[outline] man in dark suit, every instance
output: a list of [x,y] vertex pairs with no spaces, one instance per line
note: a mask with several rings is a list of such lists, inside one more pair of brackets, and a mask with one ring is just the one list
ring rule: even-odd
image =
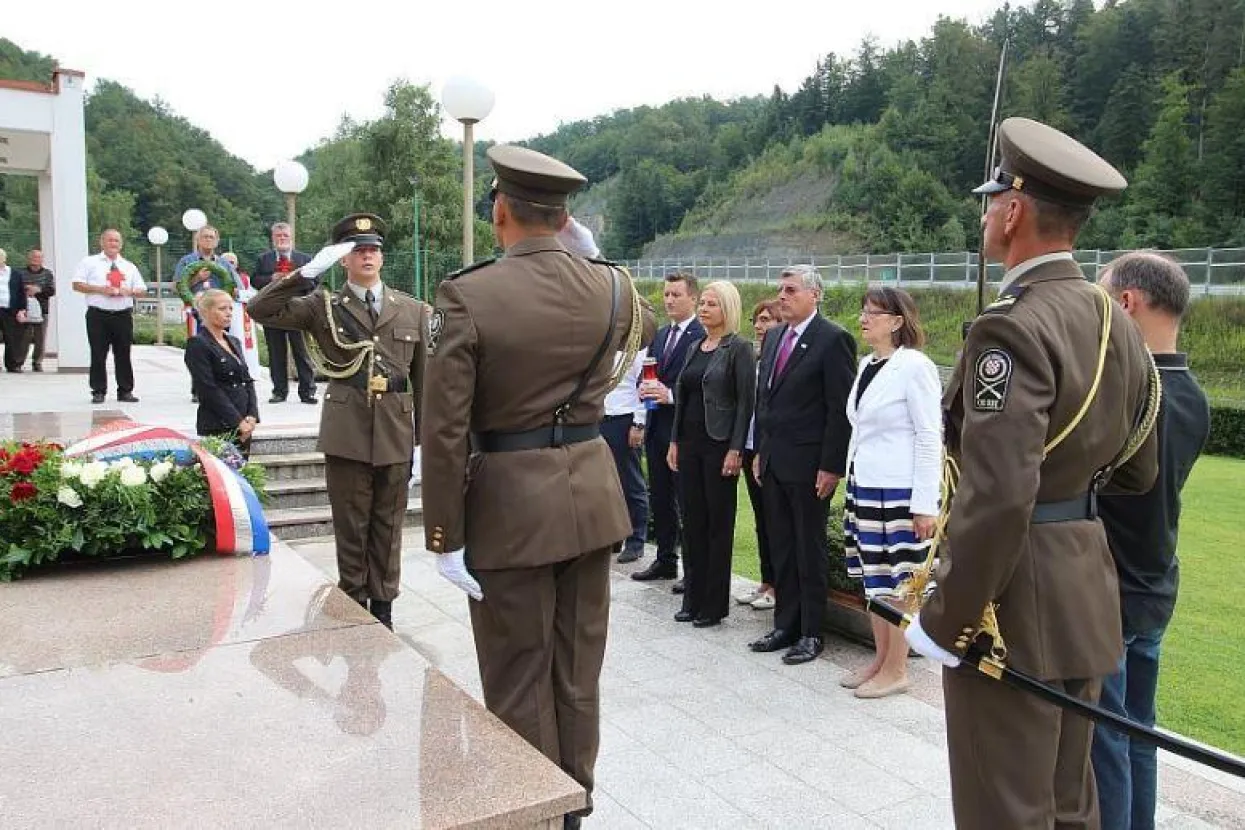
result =
[[[314,374],[302,333],[266,326],[264,330],[269,356],[273,393],[269,403],[282,403],[288,398],[288,354],[292,349],[298,380],[299,400],[310,405],[317,403]],[[311,260],[310,256],[293,248],[292,228],[286,222],[273,224],[271,231],[273,249],[260,255],[252,275],[252,287],[258,290],[267,286],[275,279],[282,279]],[[299,296],[304,296],[316,290],[320,282],[318,278],[299,280]]]
[[[704,328],[696,318],[697,282],[693,275],[683,272],[666,274],[663,291],[663,302],[670,322],[657,332],[650,354],[657,361],[658,380],[641,383],[640,398],[651,403],[645,439],[645,448],[650,485],[650,502],[657,547],[656,559],[649,567],[632,574],[632,578],[641,582],[677,578],[677,548],[681,535],[676,473],[672,472],[666,462],[674,420],[673,389],[690,343],[704,335]],[[680,592],[680,585],[676,584],[675,593]]]
[[752,471],[761,488],[776,577],[775,629],[748,646],[757,653],[786,649],[783,662],[792,665],[813,661],[823,650],[821,629],[828,589],[826,533],[830,497],[844,474],[850,431],[845,408],[856,370],[856,344],[850,333],[817,313],[823,285],[815,268],[803,264],[783,270],[778,299],[784,324],[768,332],[763,345],[757,384],[756,432],[757,452]]

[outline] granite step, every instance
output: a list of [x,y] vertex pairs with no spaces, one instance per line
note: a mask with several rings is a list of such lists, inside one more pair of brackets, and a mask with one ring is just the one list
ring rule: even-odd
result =
[[285,453],[265,455],[258,455],[253,452],[251,456],[252,460],[264,467],[269,484],[281,482],[308,480],[316,480],[323,482],[325,474],[325,463],[323,454],[318,452]]
[[[293,507],[280,509],[266,509],[265,514],[270,530],[283,541],[322,536],[332,536],[333,530],[330,506]],[[404,526],[410,527],[418,526],[422,521],[422,499],[415,497],[409,500],[405,518]]]
[[308,453],[315,453],[319,430],[299,429],[301,430],[260,430],[253,435],[251,446],[251,456],[261,463],[265,461],[265,456]]
[[[329,502],[326,480],[322,476],[318,478],[302,478],[269,480],[265,489],[270,500],[265,506],[268,511],[300,507],[327,506]],[[410,489],[409,495],[414,498],[420,495],[420,488],[417,484]]]

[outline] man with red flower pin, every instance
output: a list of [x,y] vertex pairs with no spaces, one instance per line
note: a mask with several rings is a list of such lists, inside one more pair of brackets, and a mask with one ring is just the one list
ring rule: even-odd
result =
[[135,403],[139,400],[133,395],[134,379],[130,353],[133,337],[133,316],[134,298],[146,295],[146,285],[137,267],[121,255],[123,240],[118,230],[109,228],[100,235],[101,252],[84,258],[76,268],[72,284],[73,290],[86,295],[86,326],[91,357],[89,380],[93,404],[104,403],[108,383],[106,362],[109,351],[113,353],[118,401]]
[[[270,362],[270,368],[273,390],[269,403],[279,403],[287,400],[289,379],[288,358],[292,350],[298,381],[299,399],[304,403],[317,404],[314,372],[302,333],[265,325],[264,331]],[[275,280],[282,280],[312,259],[309,255],[294,248],[292,227],[284,222],[277,222],[271,228],[272,249],[261,254],[253,271],[251,282],[254,289],[261,290]],[[319,276],[313,279],[299,280],[299,296],[310,294],[319,286]]]

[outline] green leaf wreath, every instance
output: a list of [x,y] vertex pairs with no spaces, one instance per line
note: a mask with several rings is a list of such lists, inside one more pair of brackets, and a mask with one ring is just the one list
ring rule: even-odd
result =
[[218,284],[219,289],[228,293],[231,297],[235,296],[236,282],[231,271],[211,261],[205,260],[198,260],[186,264],[178,273],[178,278],[176,284],[176,291],[186,305],[194,305],[196,293],[191,290],[189,278],[205,270],[209,271]]

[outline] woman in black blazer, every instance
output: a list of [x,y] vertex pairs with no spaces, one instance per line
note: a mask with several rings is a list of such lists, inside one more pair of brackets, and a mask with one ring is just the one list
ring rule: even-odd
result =
[[211,289],[198,296],[196,303],[202,324],[195,336],[186,342],[184,361],[192,376],[192,385],[199,402],[196,425],[198,435],[227,437],[236,442],[244,456],[248,455],[253,430],[259,419],[257,398],[240,343],[227,333],[231,323],[234,305],[232,298],[225,291]]
[[755,398],[756,366],[752,344],[738,336],[742,304],[737,290],[731,283],[720,281],[708,284],[701,292],[697,315],[707,334],[690,344],[675,389],[675,414],[668,459],[669,468],[679,473],[679,485],[682,498],[684,534],[684,591],[682,608],[675,616],[676,621],[692,621],[697,628],[717,625],[729,613],[729,591],[739,475]]

